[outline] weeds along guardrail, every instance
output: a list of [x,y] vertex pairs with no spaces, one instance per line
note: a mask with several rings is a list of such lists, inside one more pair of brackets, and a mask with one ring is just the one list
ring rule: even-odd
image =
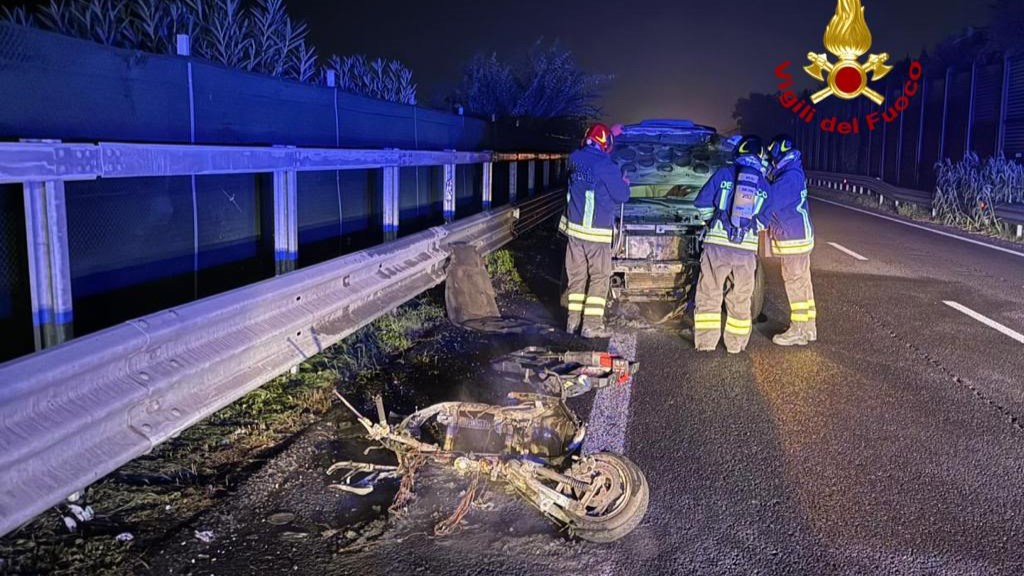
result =
[[[862,176],[813,171],[807,171],[808,186],[876,197],[879,206],[890,200],[898,210],[901,204],[915,206],[928,211],[934,219],[939,217],[939,211],[934,202],[933,194],[926,191],[898,187],[878,179]],[[1011,225],[1013,235],[1017,238],[1024,238],[1024,205],[997,205],[985,207],[996,220]]]
[[490,197],[494,162],[561,162],[563,155],[446,152],[96,144],[0,144],[0,182],[24,183],[31,253],[33,301],[38,339],[51,347],[0,366],[0,536],[7,533],[39,513],[335,343],[370,322],[444,280],[450,245],[468,242],[486,254],[563,210],[565,190],[558,190],[429,229],[317,265],[293,271],[282,265],[277,277],[146,316],[62,344],[54,311],[70,304],[63,182],[85,179],[183,174],[274,173],[274,251],[287,263],[295,249],[296,171],[383,168],[385,222],[398,226],[395,171],[404,166],[440,165],[445,168],[445,204],[454,218],[454,165],[462,163],[482,163],[485,204]]

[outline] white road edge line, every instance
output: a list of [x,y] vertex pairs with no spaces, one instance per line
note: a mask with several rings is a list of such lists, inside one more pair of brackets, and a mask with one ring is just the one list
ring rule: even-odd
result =
[[845,247],[834,242],[826,242],[831,246],[836,249],[854,258],[855,259],[864,262],[869,260],[865,257]]
[[986,317],[981,314],[954,301],[943,301],[944,304],[996,330],[1020,343],[1024,344],[1024,335]]
[[1024,252],[1017,251],[980,241],[909,222],[899,219],[846,205],[845,204],[824,199],[819,197],[812,196],[813,200],[836,206],[857,212],[925,231],[998,251],[1019,257],[1024,258]]
[[[635,380],[624,386],[612,385],[597,391],[590,417],[587,433],[583,446],[583,454],[589,454],[602,451],[609,451],[624,455],[627,447],[626,436],[630,412],[631,391],[635,384]],[[631,333],[618,333],[611,338],[609,352],[635,361],[637,344],[636,334]]]

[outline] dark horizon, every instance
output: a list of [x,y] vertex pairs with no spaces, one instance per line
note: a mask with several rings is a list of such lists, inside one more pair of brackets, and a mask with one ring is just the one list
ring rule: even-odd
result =
[[[786,59],[802,66],[808,51],[823,51],[822,34],[835,8],[834,0],[805,1],[783,0],[746,7],[743,22],[729,23],[738,11],[726,8],[697,12],[688,1],[652,0],[639,11],[623,1],[607,0],[559,3],[525,0],[514,6],[456,0],[428,3],[399,0],[385,4],[360,3],[344,8],[313,0],[289,0],[289,12],[310,24],[311,36],[323,55],[364,53],[368,55],[397,58],[412,69],[420,89],[420,102],[437,105],[457,83],[463,66],[475,52],[497,52],[503,59],[520,55],[539,39],[557,40],[570,49],[587,70],[616,76],[602,103],[606,119],[623,123],[658,117],[687,118],[727,131],[736,125],[730,117],[736,100],[752,91],[774,91],[776,81],[772,70]],[[873,52],[888,52],[893,60],[916,55],[960,29],[983,26],[988,20],[989,8],[967,0],[907,0],[886,2],[866,0],[867,20],[874,37]]]

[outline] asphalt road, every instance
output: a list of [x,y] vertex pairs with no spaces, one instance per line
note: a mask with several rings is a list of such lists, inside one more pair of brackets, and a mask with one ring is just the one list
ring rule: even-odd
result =
[[642,330],[615,343],[635,348],[642,371],[628,392],[604,391],[594,404],[595,435],[618,447],[644,470],[651,487],[651,505],[644,521],[631,535],[608,546],[566,541],[527,507],[502,494],[490,495],[486,506],[468,515],[469,528],[444,540],[430,537],[430,527],[458,487],[443,481],[425,486],[419,511],[389,524],[380,538],[359,552],[340,552],[327,540],[304,540],[252,550],[251,539],[226,535],[202,555],[175,554],[156,563],[160,573],[280,573],[392,575],[589,574],[1024,574],[1024,344],[1013,331],[1024,332],[1024,258],[818,201],[811,204],[819,238],[813,260],[820,342],[803,349],[773,347],[770,336],[783,330],[788,313],[777,264],[769,264],[768,321],[757,326],[747,355],[696,354],[688,337],[672,330]]

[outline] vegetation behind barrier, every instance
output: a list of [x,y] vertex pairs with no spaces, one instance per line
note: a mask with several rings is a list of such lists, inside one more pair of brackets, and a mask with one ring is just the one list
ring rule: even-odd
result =
[[160,54],[175,54],[177,34],[190,35],[192,55],[237,69],[317,84],[324,84],[327,70],[336,71],[339,88],[357,94],[412,105],[416,104],[416,87],[410,70],[396,60],[369,60],[364,56],[343,57],[331,56],[326,67],[320,66],[320,56],[308,37],[309,29],[305,22],[292,19],[287,12],[285,0],[52,0],[34,10],[26,7],[1,7],[0,18],[20,25],[39,28],[106,45]]
[[948,159],[936,164],[937,181],[933,204],[937,217],[945,223],[974,231],[1002,234],[1002,225],[995,214],[997,205],[1004,204],[1024,203],[1024,166],[1000,155],[982,160],[974,153],[968,153],[962,160],[955,162]]

